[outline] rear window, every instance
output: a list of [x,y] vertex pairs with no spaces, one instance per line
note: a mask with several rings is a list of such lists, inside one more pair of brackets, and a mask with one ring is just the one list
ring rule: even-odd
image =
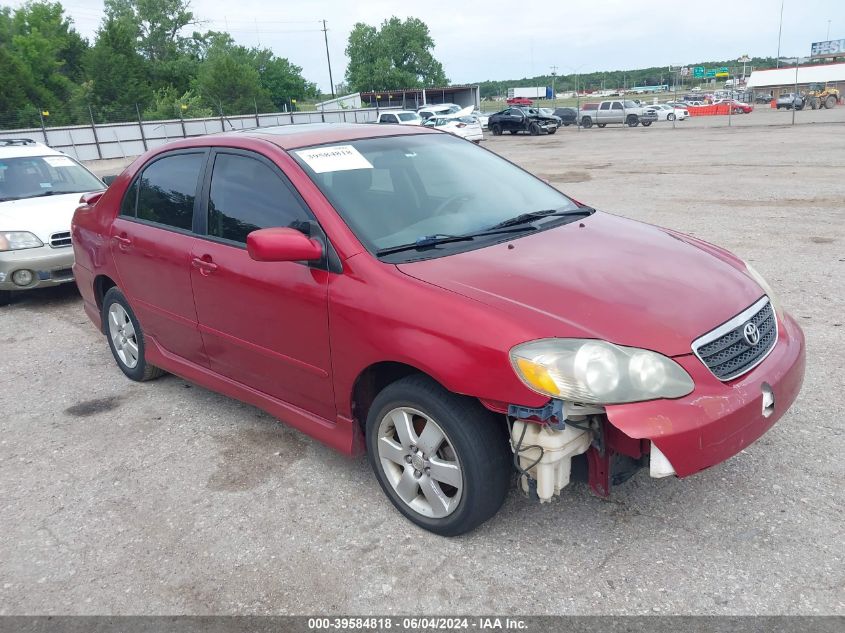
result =
[[419,118],[416,114],[410,113],[403,113],[398,115],[399,119],[402,121],[407,121],[416,120]]
[[185,153],[165,157],[157,160],[144,169],[139,181],[137,208],[137,218],[188,231],[192,230],[193,210],[199,177],[205,157],[205,153]]

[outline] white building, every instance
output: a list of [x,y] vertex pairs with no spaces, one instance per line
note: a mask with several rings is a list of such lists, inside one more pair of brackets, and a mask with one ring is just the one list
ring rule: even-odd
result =
[[831,63],[833,64],[810,65],[798,66],[796,82],[796,66],[784,68],[761,70],[753,70],[747,82],[747,88],[756,92],[771,92],[775,98],[782,93],[794,92],[797,82],[799,91],[807,88],[810,84],[819,83],[838,88],[841,92],[845,93],[845,63]]

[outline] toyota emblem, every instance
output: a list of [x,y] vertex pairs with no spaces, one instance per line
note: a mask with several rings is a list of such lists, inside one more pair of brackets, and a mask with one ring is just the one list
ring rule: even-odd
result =
[[760,332],[757,326],[752,322],[748,322],[743,329],[743,335],[748,345],[752,347],[758,343],[760,339]]

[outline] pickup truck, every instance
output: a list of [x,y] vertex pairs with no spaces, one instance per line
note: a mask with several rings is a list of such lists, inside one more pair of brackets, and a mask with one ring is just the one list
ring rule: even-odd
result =
[[393,111],[381,112],[378,117],[377,123],[386,124],[413,125],[421,125],[423,121],[418,113],[410,111],[398,110],[400,111]]
[[578,111],[578,120],[582,127],[589,128],[594,124],[601,128],[609,124],[625,124],[632,128],[640,124],[646,127],[658,119],[656,114],[647,112],[647,108],[641,106],[630,100],[609,100],[600,102],[597,108],[590,108],[586,106]]

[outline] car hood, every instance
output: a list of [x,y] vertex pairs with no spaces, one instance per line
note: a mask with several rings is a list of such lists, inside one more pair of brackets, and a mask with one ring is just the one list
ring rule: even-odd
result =
[[79,204],[81,193],[66,194],[0,202],[0,230],[13,231],[27,231],[35,234],[42,242],[47,243],[51,234],[64,231],[70,231],[71,220],[75,210]]
[[505,243],[444,257],[397,265],[403,273],[507,312],[534,331],[537,337],[566,337],[597,338],[624,345],[650,349],[671,356],[690,354],[693,340],[736,315],[765,293],[746,273],[742,261],[723,250],[699,240],[667,230],[596,211],[593,216]]

